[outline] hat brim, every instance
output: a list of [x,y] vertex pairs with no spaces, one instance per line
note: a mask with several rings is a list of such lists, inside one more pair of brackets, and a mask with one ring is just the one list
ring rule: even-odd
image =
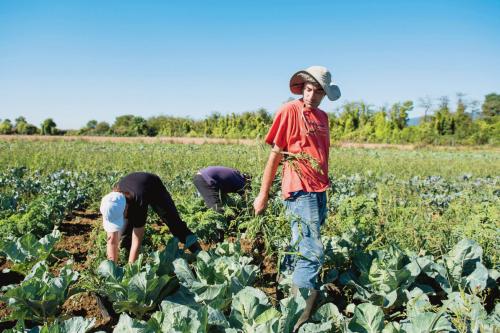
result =
[[124,218],[123,218],[116,220],[111,221],[103,218],[103,226],[105,231],[108,232],[113,232],[122,231],[125,224]]
[[312,77],[317,83],[317,84],[321,86],[325,92],[329,100],[333,101],[338,100],[341,96],[340,88],[336,85],[332,84],[329,86],[325,86],[321,85],[321,83],[316,80],[316,78],[307,71],[301,70],[296,73],[291,77],[290,82],[290,91],[294,94],[298,95],[302,95],[303,91],[304,79],[298,74],[306,74]]

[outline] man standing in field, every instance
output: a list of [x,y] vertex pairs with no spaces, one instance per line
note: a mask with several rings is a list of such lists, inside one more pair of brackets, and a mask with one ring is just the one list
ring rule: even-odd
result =
[[282,182],[282,194],[287,215],[290,217],[292,234],[291,246],[298,246],[299,255],[293,268],[292,290],[296,292],[297,288],[309,288],[309,296],[306,302],[306,308],[297,323],[294,330],[298,330],[301,324],[308,320],[318,294],[317,278],[322,265],[324,256],[319,227],[324,223],[327,211],[326,202],[326,191],[329,186],[328,169],[329,148],[330,144],[328,115],[318,108],[325,95],[333,102],[340,97],[339,87],[331,83],[331,73],[323,66],[313,66],[292,75],[290,82],[290,89],[293,94],[302,95],[302,98],[284,104],[278,111],[265,140],[272,148],[264,172],[260,192],[254,202],[255,213],[260,214],[265,210],[268,201],[269,191],[276,174],[279,164],[283,159]]

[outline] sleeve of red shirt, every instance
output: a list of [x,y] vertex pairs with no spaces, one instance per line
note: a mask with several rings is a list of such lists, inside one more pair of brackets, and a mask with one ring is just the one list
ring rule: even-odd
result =
[[288,118],[286,110],[282,107],[277,113],[274,120],[272,125],[266,137],[265,141],[267,144],[274,145],[281,149],[286,151],[288,143],[287,141],[288,135],[287,137],[288,129]]

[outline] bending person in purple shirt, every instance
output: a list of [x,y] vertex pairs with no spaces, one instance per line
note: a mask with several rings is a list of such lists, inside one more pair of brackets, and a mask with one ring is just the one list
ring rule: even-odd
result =
[[236,169],[220,166],[210,166],[199,171],[194,177],[193,181],[198,191],[204,199],[206,206],[222,214],[223,199],[226,193],[237,193],[241,195],[245,192],[246,188],[250,187],[251,180],[250,176],[242,173]]

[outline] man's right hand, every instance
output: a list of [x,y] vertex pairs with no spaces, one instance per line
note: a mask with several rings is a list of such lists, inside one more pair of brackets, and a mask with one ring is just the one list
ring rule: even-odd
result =
[[268,198],[268,196],[269,195],[260,193],[255,199],[253,205],[255,213],[255,215],[259,215],[263,213],[265,210],[267,206]]
[[259,194],[254,201],[254,210],[256,215],[262,214],[266,208],[269,196],[269,192],[277,170],[283,155],[279,152],[271,151],[263,174],[261,186]]

